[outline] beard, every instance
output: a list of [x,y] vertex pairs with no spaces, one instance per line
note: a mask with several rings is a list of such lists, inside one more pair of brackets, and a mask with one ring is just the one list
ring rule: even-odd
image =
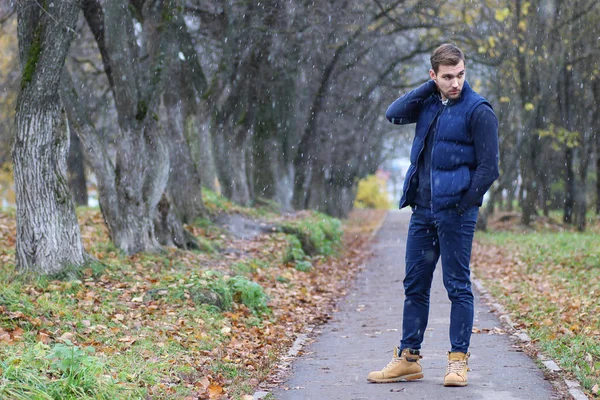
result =
[[461,89],[456,89],[458,90],[451,89],[447,91],[442,91],[443,96],[448,99],[457,99],[459,98],[462,91],[462,87]]

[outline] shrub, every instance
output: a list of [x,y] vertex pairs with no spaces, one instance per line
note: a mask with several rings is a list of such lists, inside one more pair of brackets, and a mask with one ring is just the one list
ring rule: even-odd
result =
[[309,272],[312,268],[312,263],[309,261],[297,261],[295,265],[295,269],[302,272]]
[[288,246],[284,255],[283,262],[284,264],[293,262],[302,261],[306,256],[303,250],[302,245],[299,239],[295,235],[287,235]]
[[370,175],[365,178],[361,179],[358,184],[357,192],[354,203],[354,207],[359,208],[386,209],[390,208],[390,203],[385,186],[385,181],[381,178],[374,175]]
[[266,313],[270,310],[267,305],[268,299],[263,288],[259,284],[248,279],[240,275],[229,278],[224,277],[219,273],[208,271],[203,274],[206,279],[202,279],[195,285],[189,289],[192,300],[198,304],[207,304],[215,306],[222,310],[230,310],[233,302],[244,304],[256,315]]
[[262,287],[258,283],[248,280],[242,276],[236,276],[229,279],[228,284],[232,292],[234,300],[239,303],[240,302],[245,305],[255,314],[260,314],[267,313],[269,310],[267,304],[268,299]]
[[305,254],[309,256],[320,255],[331,255],[340,244],[342,235],[341,223],[339,220],[320,213],[314,213],[313,217],[288,223],[281,226],[281,230],[286,233],[295,235],[299,241]]

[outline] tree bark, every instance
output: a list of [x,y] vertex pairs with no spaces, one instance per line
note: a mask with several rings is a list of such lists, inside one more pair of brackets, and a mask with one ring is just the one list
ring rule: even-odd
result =
[[248,126],[242,122],[232,127],[228,124],[222,127],[217,134],[213,136],[215,141],[216,154],[219,154],[216,160],[216,165],[219,176],[219,180],[222,184],[221,188],[223,195],[232,201],[241,205],[248,206],[251,204],[251,200],[246,169],[246,153],[249,147],[251,133]]
[[76,205],[81,206],[87,206],[88,202],[87,182],[86,179],[84,157],[81,141],[72,126],[70,126],[70,146],[68,154],[67,166],[69,181],[69,186]]
[[575,189],[575,175],[573,169],[573,149],[568,146],[565,150],[565,176],[564,180],[565,184],[565,197],[563,215],[563,222],[569,224],[573,223],[573,214],[575,203],[575,196],[576,198]]
[[596,170],[596,215],[600,217],[600,134],[596,134],[596,166],[595,164]]
[[[261,71],[261,81],[265,83],[265,88],[257,93],[259,100],[258,109],[252,142],[252,185],[255,192],[253,197],[261,197],[275,201],[284,209],[290,210],[293,191],[293,167],[291,151],[289,144],[292,139],[295,126],[293,112],[295,89],[293,80],[283,69],[273,68],[270,64]],[[277,76],[277,79],[270,81],[269,77]]]
[[16,120],[17,130],[13,150],[14,177],[17,208],[17,227],[16,258],[18,270],[46,274],[58,273],[67,267],[81,266],[86,259],[75,211],[67,181],[67,152],[69,145],[69,131],[58,94],[60,75],[73,36],[78,10],[77,1],[61,1],[46,9],[23,2],[18,2],[18,32],[22,74],[21,91],[17,104]]
[[169,176],[169,151],[156,122],[164,78],[164,72],[169,70],[166,46],[172,42],[173,26],[169,21],[174,20],[177,9],[170,1],[152,1],[143,5],[151,11],[145,28],[150,31],[142,42],[144,49],[140,49],[134,31],[131,12],[127,2],[123,0],[109,0],[104,3],[105,9],[100,8],[98,0],[87,0],[84,14],[97,41],[114,97],[118,115],[119,132],[114,167],[108,162],[97,161],[95,165],[102,169],[112,169],[103,187],[99,187],[101,208],[112,240],[116,246],[128,254],[144,251],[154,251],[160,248],[154,221],[159,211],[159,203],[163,197]]

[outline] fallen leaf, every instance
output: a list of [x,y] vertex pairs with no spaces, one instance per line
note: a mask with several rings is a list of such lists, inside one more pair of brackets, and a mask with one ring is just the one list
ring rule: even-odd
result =
[[208,378],[207,377],[203,377],[202,379],[198,381],[198,384],[204,389],[208,388],[210,386],[210,382]]
[[223,390],[222,386],[218,385],[210,385],[208,388],[209,394],[211,397],[216,396],[223,394]]
[[64,332],[58,339],[58,340],[63,342],[68,341],[72,341],[74,334],[70,332]]
[[47,344],[50,342],[50,338],[48,334],[40,331],[39,333],[38,331],[37,339],[38,341],[44,343],[42,344]]
[[595,384],[592,388],[592,392],[595,396],[596,395],[600,392],[600,388],[599,384]]
[[221,329],[221,333],[226,334],[226,335],[231,333],[231,328],[229,327],[224,327]]
[[11,340],[10,334],[7,332],[3,330],[0,330],[0,342],[10,342]]
[[136,342],[137,338],[133,338],[129,336],[127,336],[117,339],[120,342],[126,343],[130,345]]

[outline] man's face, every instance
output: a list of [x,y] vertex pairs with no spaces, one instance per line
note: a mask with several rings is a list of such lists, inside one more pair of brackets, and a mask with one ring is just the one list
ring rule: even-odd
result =
[[456,66],[439,65],[437,75],[431,68],[430,73],[430,77],[435,81],[440,92],[443,100],[448,99],[459,99],[465,79],[465,74],[466,74],[464,62],[460,61]]

